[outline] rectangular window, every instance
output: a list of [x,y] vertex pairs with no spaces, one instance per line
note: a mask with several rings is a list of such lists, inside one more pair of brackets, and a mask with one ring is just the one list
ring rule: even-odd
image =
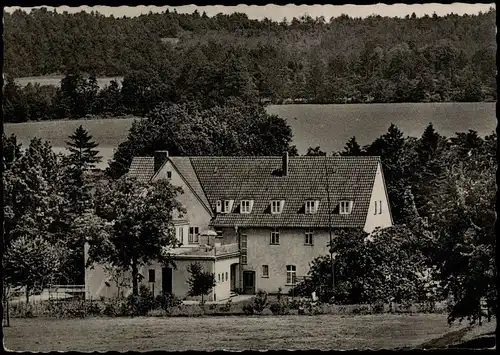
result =
[[306,201],[305,209],[305,213],[308,214],[314,214],[317,212],[318,204],[319,201],[315,201],[311,200],[310,201]]
[[184,242],[183,239],[183,232],[184,228],[182,227],[178,227],[177,230],[177,237],[178,241],[182,244]]
[[349,214],[351,213],[352,205],[352,201],[340,201],[340,214]]
[[219,272],[218,276],[218,280],[220,283],[221,279],[221,276]]
[[224,282],[224,273],[222,273],[222,282]]
[[286,268],[286,284],[288,284],[290,285],[295,283],[296,273],[296,266],[294,265],[287,265]]
[[191,244],[197,244],[199,241],[199,227],[189,227],[188,243]]
[[221,212],[225,213],[229,213],[230,211],[230,202],[229,200],[225,200],[223,206],[223,211]]
[[271,233],[270,244],[279,244],[280,242],[280,236],[279,229],[275,227]]
[[279,214],[282,212],[283,206],[284,205],[283,201],[279,200],[275,200],[271,201],[271,213],[274,214]]
[[305,245],[313,245],[313,230],[311,229],[307,229],[305,233]]
[[262,277],[264,278],[268,278],[269,276],[269,269],[268,265],[262,265]]
[[241,263],[242,265],[246,265],[247,263],[247,235],[241,235],[240,238],[240,247],[241,259]]
[[379,201],[379,214],[383,213],[382,212],[382,201]]
[[242,200],[241,203],[241,213],[250,213],[251,211],[251,204],[249,200]]
[[171,179],[172,175],[172,172],[171,171],[167,171],[167,178],[170,179]]
[[228,281],[228,272],[226,272],[226,281]]
[[155,271],[154,269],[150,269],[149,272],[149,282],[155,282]]

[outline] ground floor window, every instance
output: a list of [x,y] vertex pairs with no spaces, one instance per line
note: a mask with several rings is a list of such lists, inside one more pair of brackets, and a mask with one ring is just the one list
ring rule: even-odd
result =
[[269,276],[269,266],[267,265],[262,265],[262,277],[264,278],[268,278]]
[[296,266],[294,265],[287,265],[286,268],[286,283],[289,284],[293,284],[295,283],[296,273]]

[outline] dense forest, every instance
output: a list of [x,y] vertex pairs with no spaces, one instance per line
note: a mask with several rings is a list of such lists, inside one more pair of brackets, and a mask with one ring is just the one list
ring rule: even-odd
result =
[[[242,96],[246,99],[275,103],[292,102],[331,103],[480,101],[496,99],[496,74],[495,9],[476,15],[457,15],[396,18],[373,16],[364,19],[342,16],[328,20],[322,17],[312,18],[306,15],[288,21],[252,20],[242,13],[209,17],[204,13],[180,14],[174,11],[128,18],[107,17],[97,13],[58,14],[43,8],[29,12],[4,13],[4,72],[11,77],[17,77],[80,73],[98,76],[122,76],[146,82],[141,89],[144,95],[160,97],[162,101],[177,103],[196,100],[218,101],[222,96]],[[56,93],[47,93],[50,89],[35,88],[52,100]],[[110,88],[113,94],[119,88]]]

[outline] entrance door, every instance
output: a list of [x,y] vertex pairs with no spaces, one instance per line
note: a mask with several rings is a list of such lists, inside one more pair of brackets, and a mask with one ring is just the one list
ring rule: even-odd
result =
[[239,264],[232,264],[230,267],[230,291],[235,291],[236,287],[236,279],[237,265]]
[[172,268],[163,268],[162,271],[162,290],[163,294],[172,293]]
[[255,272],[253,271],[243,271],[243,290],[245,294],[254,294],[255,292]]

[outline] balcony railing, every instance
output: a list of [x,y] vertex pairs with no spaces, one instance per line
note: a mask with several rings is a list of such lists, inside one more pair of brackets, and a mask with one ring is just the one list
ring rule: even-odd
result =
[[238,243],[234,243],[230,244],[223,244],[219,246],[214,248],[215,252],[215,255],[222,255],[227,254],[234,253],[239,251],[239,247]]

